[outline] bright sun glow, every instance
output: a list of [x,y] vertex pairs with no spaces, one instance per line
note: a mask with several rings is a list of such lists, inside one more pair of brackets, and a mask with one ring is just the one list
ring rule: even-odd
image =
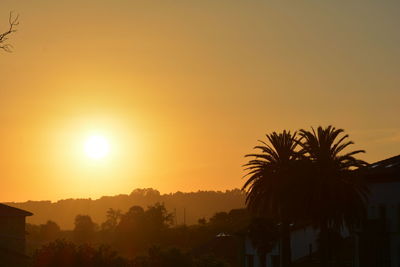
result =
[[86,141],[84,147],[85,152],[88,157],[94,159],[98,159],[103,158],[108,155],[109,151],[109,144],[107,140],[107,139],[102,136],[90,136]]

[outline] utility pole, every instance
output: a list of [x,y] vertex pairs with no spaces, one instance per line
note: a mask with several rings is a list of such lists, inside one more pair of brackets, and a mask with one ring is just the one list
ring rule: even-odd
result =
[[186,208],[184,208],[184,212],[183,217],[184,215],[183,224],[186,225]]

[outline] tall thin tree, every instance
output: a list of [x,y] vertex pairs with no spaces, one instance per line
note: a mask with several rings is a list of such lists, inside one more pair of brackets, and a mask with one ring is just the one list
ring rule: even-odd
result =
[[298,191],[295,184],[301,179],[296,179],[297,175],[298,161],[301,155],[297,150],[298,143],[296,139],[296,133],[292,134],[288,130],[281,133],[274,132],[266,135],[268,142],[260,141],[261,145],[255,147],[260,153],[245,155],[253,158],[245,166],[247,180],[242,189],[247,192],[246,203],[249,209],[260,216],[277,220],[280,222],[281,240],[281,266],[286,267],[290,265],[291,261],[290,225],[295,219],[299,210],[299,202],[295,195]]
[[322,266],[328,266],[329,258],[329,231],[340,231],[345,227],[351,231],[366,217],[366,205],[368,200],[369,190],[355,170],[363,167],[368,164],[364,161],[356,158],[355,155],[366,152],[363,150],[357,150],[345,153],[344,150],[354,143],[348,140],[348,134],[343,135],[344,129],[337,129],[331,125],[325,128],[319,127],[315,131],[312,127],[311,131],[302,129],[299,133],[301,140],[299,143],[302,149],[302,153],[310,160],[312,166],[308,183],[310,186],[302,189],[308,191],[305,195],[307,196],[306,205],[307,218],[312,222],[314,226],[320,229],[321,254]]

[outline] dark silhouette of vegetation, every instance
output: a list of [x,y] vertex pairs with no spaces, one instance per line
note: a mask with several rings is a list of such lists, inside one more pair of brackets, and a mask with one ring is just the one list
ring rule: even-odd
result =
[[[27,218],[27,222],[31,224],[41,224],[45,223],[49,220],[56,222],[62,229],[71,230],[74,228],[74,219],[77,214],[85,214],[90,216],[92,220],[100,224],[108,219],[107,211],[111,208],[114,210],[120,210],[122,214],[126,212],[134,205],[146,207],[158,202],[163,203],[168,211],[176,214],[175,224],[179,225],[183,224],[184,218],[187,225],[197,224],[198,218],[204,218],[208,219],[217,212],[245,207],[245,193],[238,189],[223,191],[216,191],[180,192],[165,194],[161,194],[156,190],[149,188],[147,189],[135,189],[129,194],[124,194],[113,196],[105,196],[98,199],[70,199],[60,200],[56,202],[44,201],[29,201],[21,203],[5,203],[11,206],[30,211],[36,215]],[[184,210],[186,210],[184,217]]]
[[48,221],[46,224],[40,225],[40,234],[44,239],[45,240],[52,240],[56,239],[59,234],[61,230],[59,226],[54,222],[52,221]]
[[101,229],[104,231],[114,231],[116,227],[119,223],[121,219],[122,215],[122,213],[120,210],[116,210],[111,208],[108,210],[107,211],[106,220],[103,224],[102,222]]
[[161,267],[163,266],[167,267],[172,266],[170,267],[177,266],[192,266],[191,257],[188,255],[183,253],[179,250],[174,248],[166,250],[162,250],[158,247],[153,247],[149,249],[148,256],[138,257],[134,260],[134,266],[142,267],[147,266]]
[[331,250],[330,233],[340,233],[345,227],[352,232],[366,216],[366,207],[368,196],[368,189],[361,179],[360,175],[355,171],[366,166],[365,162],[354,157],[356,154],[363,153],[363,149],[342,154],[345,149],[354,142],[347,141],[348,135],[339,136],[345,131],[329,126],[325,128],[320,127],[316,130],[301,130],[298,137],[286,130],[280,133],[267,134],[268,143],[261,141],[262,145],[254,147],[262,153],[245,155],[248,157],[255,157],[245,165],[249,177],[242,188],[247,191],[246,204],[251,211],[259,216],[275,219],[280,223],[281,253],[281,266],[285,267],[290,266],[290,223],[301,224],[306,223],[320,229],[320,251],[322,264],[326,267],[330,260]]
[[299,210],[299,199],[295,196],[299,188],[294,187],[298,180],[298,162],[301,157],[301,155],[297,149],[298,143],[296,137],[296,133],[292,134],[288,130],[281,133],[277,133],[267,134],[268,143],[261,141],[261,145],[254,147],[262,152],[258,154],[249,154],[245,157],[255,157],[245,165],[249,177],[242,189],[248,191],[246,203],[250,210],[259,216],[278,220],[281,224],[281,237],[282,241],[281,250],[281,261],[284,267],[290,266],[291,260],[290,237],[290,224],[294,221]]
[[364,153],[364,150],[358,150],[349,152],[342,154],[347,147],[354,143],[348,140],[348,135],[342,135],[344,130],[329,126],[325,128],[319,127],[316,132],[313,128],[311,131],[303,130],[300,131],[302,152],[311,161],[312,169],[308,187],[306,188],[308,197],[306,205],[308,219],[316,227],[320,229],[320,247],[323,266],[328,266],[328,261],[330,261],[331,247],[330,232],[336,233],[341,231],[345,225],[349,231],[353,231],[366,217],[367,212],[366,208],[369,192],[359,175],[353,170],[363,168],[367,163],[354,157],[357,154]]
[[[56,229],[53,221],[41,226],[28,225],[28,240],[33,241],[32,238],[36,238],[42,242],[42,246],[37,249],[33,256],[34,266],[108,266],[152,266],[188,266],[199,267],[214,266],[218,267],[231,266],[240,266],[240,248],[242,250],[243,234],[247,233],[249,225],[252,219],[246,209],[236,209],[229,212],[218,212],[207,221],[204,217],[200,224],[188,226],[184,225],[176,226],[172,225],[173,218],[172,214],[167,212],[163,204],[158,203],[145,209],[139,206],[133,206],[125,213],[121,213],[117,210],[109,209],[107,213],[107,220],[101,224],[101,228],[97,229],[96,225],[87,215],[78,215],[75,220],[76,228],[72,231],[60,231],[54,240],[49,240],[40,235],[47,235],[45,231],[39,231],[45,228]],[[34,235],[29,231],[36,230]]]
[[204,225],[208,222],[207,221],[204,217],[202,219],[201,217],[198,221],[198,224],[203,225]]
[[214,257],[206,256],[198,258],[193,256],[188,253],[184,253],[180,250],[176,248],[162,249],[159,246],[150,248],[147,256],[138,257],[133,260],[133,266],[138,267],[174,267],[178,266],[193,267],[228,267],[229,265],[223,261]]
[[149,249],[147,255],[138,256],[131,260],[118,256],[117,252],[113,250],[108,246],[103,246],[94,247],[87,244],[79,245],[63,240],[56,240],[45,245],[36,251],[33,257],[33,261],[32,265],[35,267],[69,267],[73,266],[96,267],[126,267],[130,266],[135,267],[177,267],[181,266],[188,267],[229,267],[227,263],[220,259],[210,256],[195,257],[189,253],[185,253],[176,248],[161,249],[160,247],[154,246]]
[[8,30],[2,33],[0,33],[0,49],[7,52],[12,52],[12,50],[13,46],[7,42],[9,38],[9,35],[17,31],[15,27],[19,25],[19,15],[17,15],[14,17],[12,12],[10,12],[9,19],[9,26]]
[[92,242],[94,238],[96,228],[96,224],[92,221],[91,217],[87,215],[77,215],[75,219],[74,238],[75,242],[79,244],[88,243]]
[[39,225],[35,225],[29,224],[26,225],[26,230],[29,235],[28,238],[30,239],[34,239],[40,242],[54,241],[55,240],[60,237],[61,230],[59,226],[54,222],[49,220],[47,223]]
[[36,251],[33,260],[33,266],[38,267],[62,267],[79,266],[92,267],[125,266],[129,266],[129,261],[118,256],[117,253],[106,246],[102,246],[95,248],[86,244],[79,246],[71,242],[68,242],[64,240],[58,240],[53,242],[52,242],[45,245]]
[[158,243],[165,232],[172,223],[173,219],[172,214],[168,213],[164,205],[157,202],[154,206],[149,206],[147,210],[145,210],[139,206],[134,206],[130,208],[128,212],[122,215],[119,223],[116,228],[116,237],[118,240],[118,247],[124,251],[128,255],[135,255],[138,253],[142,252],[153,244]]

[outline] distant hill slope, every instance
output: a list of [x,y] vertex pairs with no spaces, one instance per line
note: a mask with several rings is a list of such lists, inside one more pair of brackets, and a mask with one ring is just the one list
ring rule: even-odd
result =
[[177,224],[183,224],[184,216],[184,212],[186,215],[186,224],[196,224],[198,219],[203,217],[210,218],[215,212],[224,211],[228,211],[235,208],[240,208],[244,207],[245,201],[245,196],[243,192],[238,189],[223,191],[202,191],[185,193],[181,192],[166,194],[161,194],[156,190],[150,188],[148,189],[135,189],[131,194],[127,195],[105,196],[95,200],[89,199],[66,199],[55,202],[45,201],[29,201],[21,203],[5,203],[8,205],[32,212],[34,215],[27,218],[27,223],[37,224],[41,224],[49,220],[55,221],[63,229],[72,229],[74,226],[74,219],[77,214],[89,214],[96,223],[100,224],[105,221],[106,211],[110,208],[119,209],[125,213],[131,206],[136,205],[144,207],[155,204],[157,202],[163,202],[168,210],[173,213],[176,209]]

